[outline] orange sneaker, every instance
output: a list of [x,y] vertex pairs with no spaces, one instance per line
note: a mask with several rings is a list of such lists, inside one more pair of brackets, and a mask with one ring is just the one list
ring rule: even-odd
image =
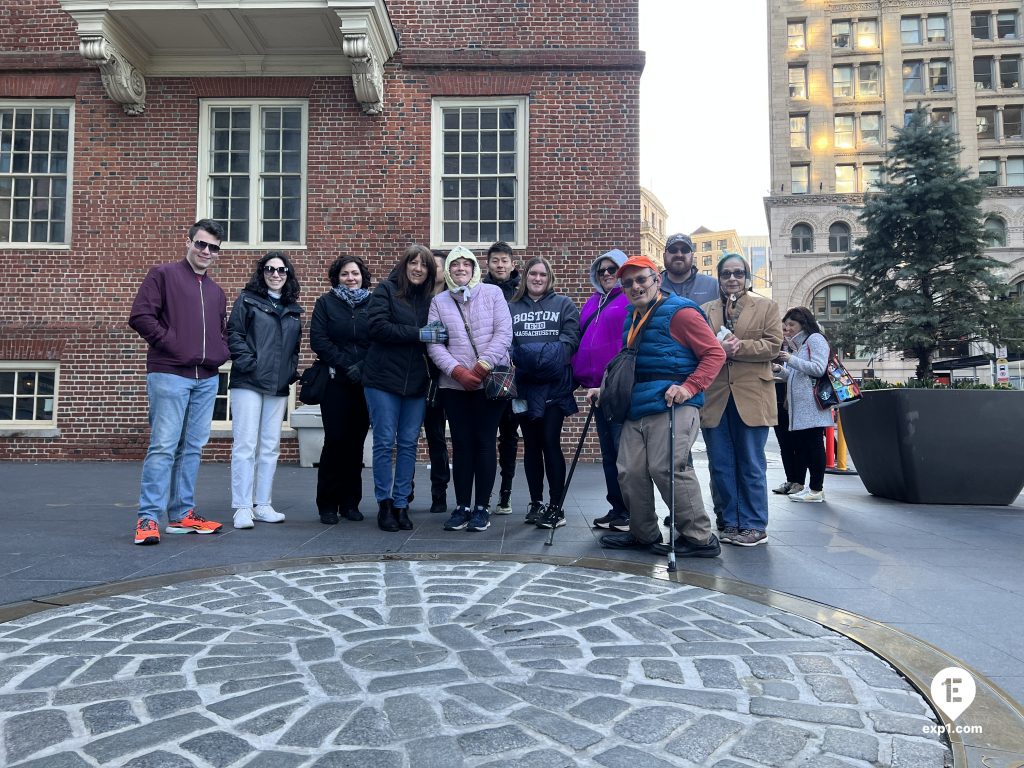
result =
[[165,533],[172,534],[192,533],[205,534],[217,533],[222,528],[222,524],[217,522],[207,520],[196,514],[194,509],[190,509],[186,515],[180,520],[175,522],[169,522],[165,529]]
[[137,545],[151,545],[160,543],[160,535],[159,528],[156,522],[148,518],[140,518],[137,523],[134,542]]

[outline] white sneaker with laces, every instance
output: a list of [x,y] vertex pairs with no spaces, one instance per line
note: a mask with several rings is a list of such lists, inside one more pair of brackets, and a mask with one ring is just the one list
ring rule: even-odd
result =
[[254,527],[253,509],[248,508],[240,508],[235,511],[233,517],[233,526],[237,529],[250,529]]
[[253,515],[253,519],[260,522],[273,523],[279,523],[284,521],[286,517],[284,514],[276,512],[270,504],[264,505],[257,505],[254,510]]
[[797,493],[791,494],[788,497],[790,501],[798,502],[817,503],[824,502],[825,500],[824,491],[814,491],[809,488],[807,488]]

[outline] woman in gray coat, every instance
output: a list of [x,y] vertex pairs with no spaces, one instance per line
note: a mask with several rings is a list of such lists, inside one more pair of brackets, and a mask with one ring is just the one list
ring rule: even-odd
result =
[[809,471],[809,480],[803,490],[789,495],[790,500],[797,502],[824,502],[823,482],[825,471],[824,429],[834,425],[831,409],[822,410],[817,405],[813,390],[814,383],[825,371],[830,354],[830,345],[821,332],[811,311],[805,307],[795,307],[788,310],[783,317],[784,342],[778,358],[782,362],[780,370],[787,380],[787,407],[790,433],[798,464],[796,468],[801,484]]

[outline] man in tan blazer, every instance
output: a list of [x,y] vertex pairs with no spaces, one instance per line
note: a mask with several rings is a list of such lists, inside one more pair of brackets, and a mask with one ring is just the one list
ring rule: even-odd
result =
[[701,426],[708,452],[715,494],[721,505],[718,522],[721,540],[740,546],[755,546],[765,542],[768,512],[765,447],[769,428],[777,423],[777,406],[771,360],[778,355],[783,339],[779,307],[774,301],[749,292],[752,274],[744,258],[738,254],[726,252],[718,263],[720,298],[702,306],[727,356],[727,361],[706,392],[706,401],[701,416]]

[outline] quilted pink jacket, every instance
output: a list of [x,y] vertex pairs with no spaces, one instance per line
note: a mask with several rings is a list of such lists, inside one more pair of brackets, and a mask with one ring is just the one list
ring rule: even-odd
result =
[[510,347],[512,342],[512,324],[510,312],[501,289],[494,285],[480,283],[473,287],[471,297],[467,302],[459,304],[471,331],[478,354],[474,353],[469,337],[455,302],[459,300],[446,290],[434,297],[431,303],[428,316],[429,321],[439,320],[445,325],[449,336],[449,344],[427,344],[427,350],[430,357],[441,372],[440,387],[460,390],[464,388],[449,375],[458,364],[471,370],[479,358],[493,365],[508,364]]

